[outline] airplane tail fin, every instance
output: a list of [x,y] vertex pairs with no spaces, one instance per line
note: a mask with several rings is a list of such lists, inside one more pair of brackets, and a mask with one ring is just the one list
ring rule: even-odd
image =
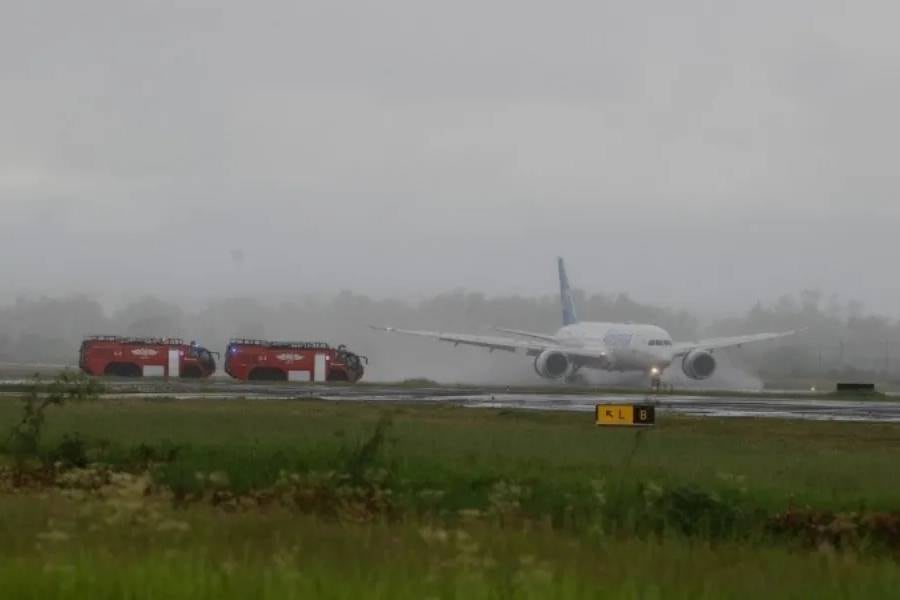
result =
[[562,309],[563,325],[566,326],[574,324],[578,322],[577,314],[575,308],[573,296],[569,283],[563,258],[558,258],[558,265],[560,285],[560,290]]

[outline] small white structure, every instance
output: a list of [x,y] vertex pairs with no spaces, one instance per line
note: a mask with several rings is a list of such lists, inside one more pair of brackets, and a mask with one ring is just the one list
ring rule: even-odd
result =
[[316,353],[314,359],[314,382],[318,383],[327,381],[327,354]]
[[176,378],[180,377],[180,372],[181,354],[179,350],[175,349],[170,349],[168,353],[168,369],[167,373],[168,377]]
[[145,365],[142,369],[142,375],[145,377],[165,377],[165,367],[161,365]]
[[288,381],[293,382],[301,382],[306,383],[310,382],[311,376],[310,371],[288,371]]

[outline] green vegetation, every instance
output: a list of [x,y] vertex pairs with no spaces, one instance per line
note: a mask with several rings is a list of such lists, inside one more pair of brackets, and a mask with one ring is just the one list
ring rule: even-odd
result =
[[900,569],[888,558],[858,558],[827,552],[805,553],[785,549],[724,543],[713,546],[676,539],[591,539],[567,536],[546,528],[497,527],[474,523],[448,528],[418,523],[368,524],[338,523],[278,510],[229,512],[198,507],[189,511],[147,506],[147,498],[125,492],[94,499],[91,504],[62,498],[35,504],[19,497],[0,501],[0,518],[7,529],[0,555],[0,582],[9,598],[240,598],[630,598],[680,597],[689,598],[757,597],[830,598],[892,597],[900,583]]
[[20,465],[25,458],[37,456],[46,417],[45,412],[50,406],[61,406],[67,401],[97,400],[102,389],[101,383],[80,373],[63,371],[47,384],[40,380],[40,375],[35,375],[22,398],[22,409],[21,420],[10,429],[8,449]]
[[[500,480],[542,485],[557,493],[582,494],[594,481],[692,485],[715,490],[737,476],[754,504],[774,511],[791,503],[848,511],[863,506],[885,508],[900,506],[900,488],[888,476],[900,461],[900,427],[892,424],[828,423],[762,420],[664,418],[653,430],[596,430],[590,415],[502,410],[474,410],[450,406],[400,405],[305,400],[285,401],[148,401],[117,399],[68,405],[47,422],[41,448],[46,455],[68,436],[78,435],[90,450],[92,460],[128,469],[151,462],[164,483],[189,492],[196,491],[194,472],[224,471],[241,491],[273,485],[281,472],[343,471],[355,449],[371,437],[380,419],[390,419],[380,451],[370,459],[370,468],[388,469],[395,479],[412,488],[450,483],[468,489]],[[0,403],[0,427],[7,430],[19,420],[21,410],[16,402]]]
[[500,528],[474,523],[447,528],[415,523],[369,524],[337,523],[277,510],[226,513],[212,508],[133,510],[109,507],[123,505],[146,506],[143,496],[130,503],[127,494],[93,501],[86,511],[84,503],[60,498],[35,505],[17,497],[0,502],[3,525],[15,522],[0,552],[0,577],[6,597],[23,599],[70,598],[186,598],[195,599],[252,598],[586,598],[751,598],[755,597],[830,598],[893,597],[900,584],[900,569],[888,558],[861,558],[827,552],[797,552],[786,549],[724,543],[713,546],[678,540],[579,539],[544,528]]
[[[892,478],[900,458],[900,425],[663,418],[654,429],[600,430],[588,415],[469,409],[448,406],[306,401],[150,401],[110,399],[67,404],[48,414],[28,477],[12,477],[13,469],[0,470],[0,582],[12,597],[353,597],[414,598],[433,597],[755,597],[890,597],[900,584],[900,569],[893,557],[900,548],[900,488]],[[11,430],[21,418],[21,406],[9,401],[0,403],[0,429]]]

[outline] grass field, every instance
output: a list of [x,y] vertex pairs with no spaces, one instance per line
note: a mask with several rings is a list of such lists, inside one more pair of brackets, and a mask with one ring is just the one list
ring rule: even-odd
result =
[[[649,430],[598,430],[589,415],[315,401],[152,401],[110,399],[51,407],[38,455],[18,467],[3,444],[0,450],[8,456],[0,482],[0,584],[10,597],[240,597],[435,598],[480,597],[636,598],[675,597],[894,597],[899,586],[900,487],[894,475],[900,462],[900,425],[666,418]],[[7,398],[0,405],[0,431],[8,431],[20,419],[20,404]]]

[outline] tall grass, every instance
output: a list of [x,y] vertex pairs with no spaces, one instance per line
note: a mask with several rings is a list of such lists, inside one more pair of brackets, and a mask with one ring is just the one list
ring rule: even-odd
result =
[[[41,476],[18,487],[0,476],[0,583],[5,597],[260,598],[324,597],[341,598],[555,598],[892,597],[900,582],[895,538],[874,535],[898,524],[885,517],[879,530],[862,517],[825,518],[832,511],[896,510],[900,505],[900,491],[891,478],[900,455],[900,426],[888,425],[665,418],[652,430],[598,430],[586,416],[428,406],[312,402],[192,401],[184,403],[106,400],[57,407],[40,437]],[[18,405],[0,401],[0,430],[16,423]],[[775,513],[808,508],[818,511],[814,518],[789,512],[774,522]]]
[[202,507],[174,511],[163,508],[135,513],[130,519],[110,519],[110,503],[88,505],[54,497],[39,504],[21,498],[0,500],[0,526],[7,537],[0,551],[0,581],[6,598],[306,598],[748,598],[892,598],[900,584],[900,568],[891,560],[731,543],[699,544],[676,538],[643,540],[606,537],[579,540],[545,527],[502,527],[477,523],[445,528],[429,523],[407,523],[355,525],[305,517],[277,510],[228,514]]

